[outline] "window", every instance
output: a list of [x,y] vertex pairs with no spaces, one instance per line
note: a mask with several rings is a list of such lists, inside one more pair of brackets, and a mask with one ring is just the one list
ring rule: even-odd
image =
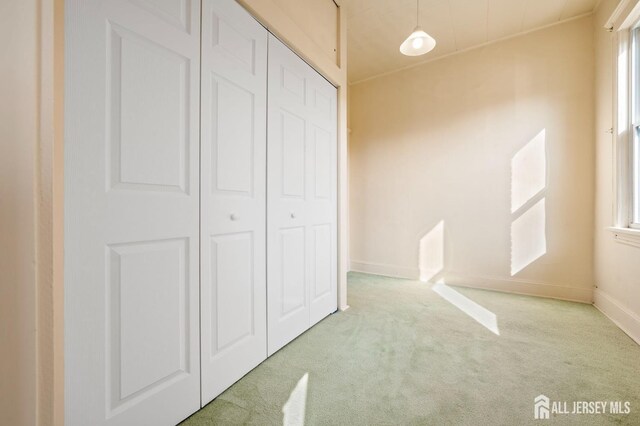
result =
[[612,229],[618,242],[640,246],[640,0],[623,0],[605,26],[614,34],[617,47],[615,56],[615,119],[613,131],[614,136],[615,202],[615,212]]
[[628,164],[626,176],[621,177],[628,181],[625,192],[628,201],[621,207],[628,209],[626,220],[619,224],[631,228],[640,229],[640,27],[636,25],[631,34],[631,72],[630,99],[631,112],[630,116],[631,136],[626,142],[630,145],[627,150]]

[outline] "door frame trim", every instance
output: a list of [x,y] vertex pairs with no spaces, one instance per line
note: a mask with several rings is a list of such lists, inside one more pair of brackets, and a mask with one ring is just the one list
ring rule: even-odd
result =
[[65,399],[64,374],[64,111],[65,47],[65,0],[38,0],[39,14],[39,65],[37,70],[39,89],[39,131],[36,158],[36,181],[34,192],[36,203],[36,251],[35,255],[36,271],[36,368],[37,374],[35,404],[37,425],[64,426]]

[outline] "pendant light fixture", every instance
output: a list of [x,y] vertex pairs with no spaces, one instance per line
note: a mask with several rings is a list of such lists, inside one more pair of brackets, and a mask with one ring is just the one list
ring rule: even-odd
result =
[[436,40],[420,28],[419,21],[419,0],[416,0],[417,4],[417,24],[414,30],[400,46],[400,52],[407,56],[417,56],[425,54],[431,51],[436,45]]

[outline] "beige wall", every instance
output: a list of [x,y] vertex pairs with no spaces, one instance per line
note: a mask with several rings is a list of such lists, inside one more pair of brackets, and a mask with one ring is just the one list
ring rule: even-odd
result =
[[338,14],[339,8],[333,0],[273,0],[286,14],[302,28],[304,28],[307,36],[317,44],[324,55],[336,64],[340,65],[338,48],[339,44],[339,23]]
[[[346,79],[346,13],[341,13],[342,8],[337,7],[333,0],[306,0],[302,2],[295,0],[237,0],[268,29],[291,47],[299,55],[319,71],[336,86],[342,86]],[[332,13],[335,13],[335,22],[331,23],[331,28],[324,27],[333,20]]]
[[613,225],[614,186],[613,153],[613,139],[607,130],[613,127],[613,74],[614,45],[613,34],[606,31],[603,27],[619,0],[603,0],[596,11],[593,28],[595,40],[596,64],[596,118],[595,122],[596,148],[596,201],[595,242],[595,280],[597,287],[594,295],[596,306],[616,322],[640,344],[640,249],[617,242],[606,228]]
[[420,275],[420,243],[423,239],[422,278],[434,280],[443,276],[447,282],[591,302],[592,294],[594,171],[593,115],[594,101],[593,87],[594,69],[592,20],[589,16],[351,86],[350,91],[350,179],[351,267],[355,270],[416,278]]
[[34,196],[38,123],[38,2],[34,0],[0,1],[0,100],[0,203],[0,423],[10,425],[34,425],[36,417],[36,330],[35,210],[36,206]]
[[0,71],[0,137],[0,423],[15,425],[63,425],[63,334],[62,217],[63,61],[63,0],[0,1],[0,34],[2,38]]

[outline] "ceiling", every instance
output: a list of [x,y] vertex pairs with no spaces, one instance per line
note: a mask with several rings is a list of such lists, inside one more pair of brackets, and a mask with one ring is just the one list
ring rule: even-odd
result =
[[399,46],[416,26],[416,0],[346,0],[348,27],[348,79],[352,83],[439,57],[499,39],[572,18],[592,11],[600,0],[420,0],[420,26],[437,40],[437,47],[428,54],[417,57],[405,57],[399,51]]

